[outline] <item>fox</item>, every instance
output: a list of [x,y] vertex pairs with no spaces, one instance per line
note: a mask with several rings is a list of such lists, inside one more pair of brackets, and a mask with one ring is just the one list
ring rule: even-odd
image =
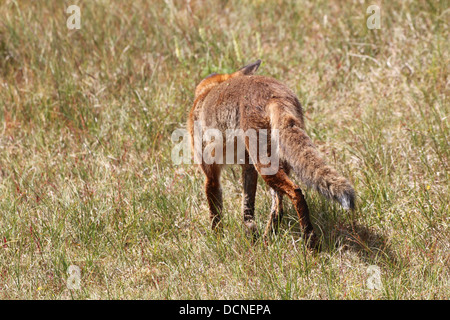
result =
[[260,59],[229,74],[212,74],[200,81],[195,89],[193,106],[190,110],[187,123],[188,132],[194,157],[205,175],[205,192],[209,209],[209,216],[212,230],[222,229],[223,198],[220,178],[222,169],[227,165],[220,161],[209,161],[201,154],[213,141],[203,141],[200,145],[195,145],[195,126],[199,124],[201,132],[210,129],[220,130],[226,145],[237,146],[237,141],[227,141],[226,129],[255,130],[266,130],[269,136],[277,130],[278,142],[274,152],[279,159],[278,166],[272,174],[263,171],[269,165],[261,160],[252,147],[248,136],[240,137],[244,142],[245,161],[241,161],[243,190],[242,199],[242,213],[245,230],[256,239],[259,235],[255,218],[255,199],[258,175],[268,185],[272,200],[270,212],[263,236],[265,243],[271,233],[276,233],[283,216],[283,197],[288,196],[297,214],[303,237],[308,247],[318,249],[320,241],[311,222],[308,206],[303,193],[299,186],[290,177],[291,173],[307,187],[314,189],[328,199],[336,201],[346,210],[355,210],[355,192],[353,186],[333,168],[327,164],[306,132],[302,107],[296,94],[285,85],[274,78],[255,74],[261,64]]

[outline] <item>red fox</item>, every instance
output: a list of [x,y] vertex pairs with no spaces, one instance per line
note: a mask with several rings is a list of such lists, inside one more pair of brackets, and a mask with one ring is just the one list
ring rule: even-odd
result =
[[[249,136],[235,137],[245,142],[244,162],[234,159],[242,166],[243,182],[243,200],[242,207],[244,224],[251,235],[256,237],[258,233],[254,216],[258,173],[271,189],[272,201],[272,208],[264,234],[264,240],[272,232],[276,232],[283,214],[282,196],[287,195],[292,202],[298,215],[306,243],[313,248],[317,247],[318,239],[310,220],[308,207],[301,189],[288,176],[291,171],[307,186],[313,188],[326,197],[337,201],[346,209],[355,209],[355,191],[346,178],[340,176],[336,170],[326,164],[305,131],[302,107],[296,95],[285,85],[270,77],[254,75],[261,63],[261,59],[230,74],[213,74],[202,80],[196,88],[194,102],[188,121],[188,129],[195,159],[206,176],[205,189],[212,227],[214,229],[221,227],[222,206],[222,193],[220,183],[221,170],[225,164],[221,161],[210,161],[201,154],[217,140],[195,144],[196,124],[200,129],[200,135],[208,129],[219,130],[226,145],[237,147],[238,143],[227,136],[226,129],[237,129],[243,132],[250,130],[266,130],[271,137],[276,130],[279,142],[276,149],[271,154],[279,157],[279,164],[274,172],[268,174],[263,171],[268,165],[263,163],[256,152],[257,148],[252,148]],[[213,154],[218,151],[226,154],[228,149],[214,149]],[[268,146],[274,142],[269,138]]]

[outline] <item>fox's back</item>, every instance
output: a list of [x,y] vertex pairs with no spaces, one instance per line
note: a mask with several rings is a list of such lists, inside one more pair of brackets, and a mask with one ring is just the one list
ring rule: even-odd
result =
[[303,124],[301,106],[295,94],[286,86],[277,80],[270,77],[251,75],[231,78],[214,86],[209,92],[202,97],[198,98],[191,113],[192,121],[200,121],[204,127],[215,128],[220,130],[233,129],[237,129],[245,127],[262,128],[270,128],[270,122],[267,107],[271,101],[276,101],[286,106]]

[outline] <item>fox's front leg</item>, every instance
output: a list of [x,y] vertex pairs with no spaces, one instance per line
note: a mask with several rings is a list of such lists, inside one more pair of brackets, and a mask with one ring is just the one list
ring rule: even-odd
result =
[[242,164],[243,186],[243,201],[242,206],[244,223],[247,231],[254,239],[257,238],[258,234],[257,226],[255,222],[254,211],[255,213],[255,198],[257,186],[257,180],[258,174],[253,164]]
[[209,207],[211,224],[213,230],[219,229],[221,228],[222,208],[223,210],[222,192],[220,182],[221,167],[215,164],[209,165],[204,164],[201,166],[206,176],[205,189],[206,195]]

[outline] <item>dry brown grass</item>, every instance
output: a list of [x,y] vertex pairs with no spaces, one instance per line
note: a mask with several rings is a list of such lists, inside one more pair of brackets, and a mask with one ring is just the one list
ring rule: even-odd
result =
[[[136,299],[140,298],[235,299],[245,298],[266,299],[447,299],[449,295],[449,127],[449,7],[446,1],[381,1],[381,30],[366,29],[366,8],[370,3],[362,1],[315,1],[310,3],[293,1],[119,1],[4,1],[0,2],[0,238],[0,298],[5,299]],[[306,129],[330,163],[352,181],[358,193],[358,211],[348,214],[311,191],[307,198],[315,226],[325,240],[325,250],[316,256],[305,250],[299,236],[295,213],[291,210],[270,246],[252,245],[243,233],[239,206],[241,189],[230,168],[223,178],[226,214],[224,235],[218,238],[209,232],[206,202],[202,190],[203,176],[193,167],[172,165],[170,132],[184,126],[196,83],[211,72],[228,72],[259,58],[264,60],[259,72],[285,81],[298,95],[306,112]],[[79,4],[83,13],[81,31],[67,30],[65,8],[69,4]],[[270,210],[267,188],[260,183],[257,199],[257,217],[261,229]],[[81,289],[70,291],[66,286],[68,265],[78,265],[82,270]],[[369,290],[366,285],[368,265],[380,266],[383,290]]]

